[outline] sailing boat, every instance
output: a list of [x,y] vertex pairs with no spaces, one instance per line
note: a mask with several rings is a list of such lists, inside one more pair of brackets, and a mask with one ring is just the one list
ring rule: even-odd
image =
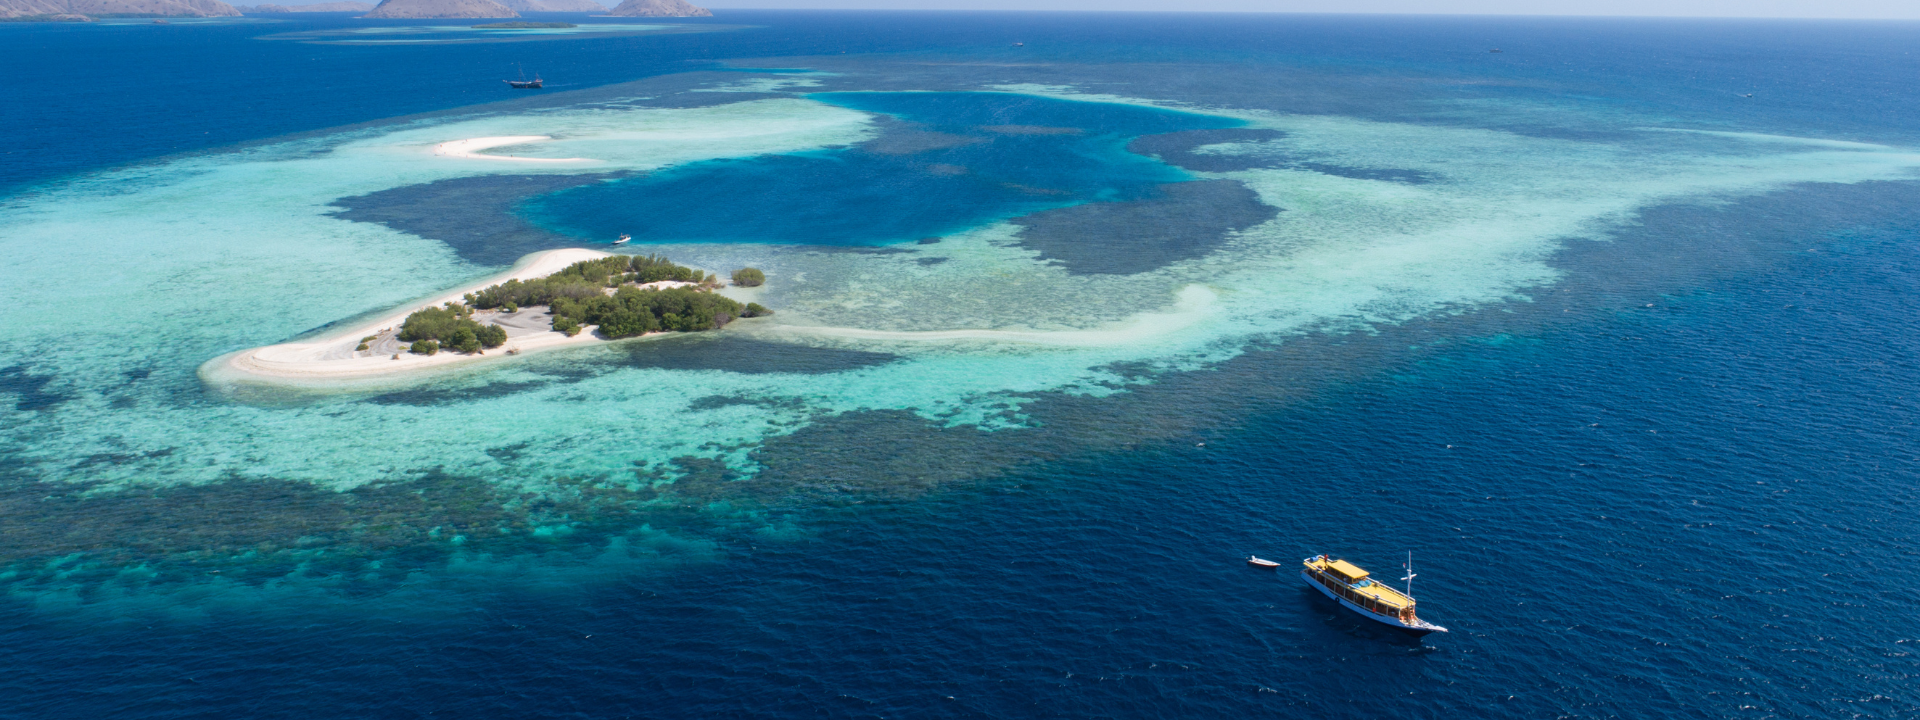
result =
[[[543,86],[543,81],[537,73],[535,78],[530,81],[525,78],[523,67],[519,72],[520,80],[508,80],[502,81],[509,84],[511,88],[518,89],[541,89]],[[516,67],[521,68],[517,63]]]
[[1415,602],[1411,594],[1411,581],[1415,576],[1411,568],[1411,552],[1405,566],[1407,574],[1403,579],[1407,584],[1405,593],[1370,579],[1368,572],[1349,562],[1323,555],[1305,559],[1302,577],[1307,583],[1342,605],[1370,619],[1418,635],[1434,632],[1447,632],[1446,628],[1422,620],[1415,615]]

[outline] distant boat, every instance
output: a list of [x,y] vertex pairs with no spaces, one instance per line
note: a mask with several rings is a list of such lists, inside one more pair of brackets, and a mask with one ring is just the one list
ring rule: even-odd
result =
[[504,80],[511,88],[518,89],[541,89],[543,86],[543,81],[537,73],[533,80],[525,80],[524,71],[522,68],[519,80]]
[[1012,43],[1014,47],[1023,47],[1025,43],[1021,42]]
[[612,242],[613,245],[620,245],[628,243],[632,237],[628,234],[622,234],[617,240]]
[[1307,558],[1303,562],[1302,578],[1308,584],[1347,608],[1375,621],[1418,635],[1434,632],[1447,632],[1446,628],[1419,619],[1415,613],[1415,602],[1411,594],[1411,553],[1409,553],[1406,568],[1407,591],[1403,592],[1370,579],[1368,572],[1351,563],[1325,555]]
[[1263,569],[1277,569],[1281,565],[1277,562],[1263,559],[1250,555],[1247,561],[1250,566]]

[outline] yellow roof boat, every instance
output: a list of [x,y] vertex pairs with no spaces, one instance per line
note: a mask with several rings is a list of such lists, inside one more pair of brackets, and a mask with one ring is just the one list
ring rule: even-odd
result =
[[1430,632],[1446,632],[1446,628],[1419,619],[1415,613],[1415,601],[1411,595],[1411,556],[1409,552],[1406,581],[1408,589],[1404,592],[1374,580],[1367,571],[1348,561],[1324,555],[1308,558],[1303,561],[1302,577],[1310,585],[1342,605],[1369,618],[1400,629],[1423,635]]

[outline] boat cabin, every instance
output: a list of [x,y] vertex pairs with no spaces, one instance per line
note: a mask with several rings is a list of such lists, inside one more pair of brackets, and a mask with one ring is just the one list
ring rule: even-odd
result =
[[1368,572],[1344,560],[1335,559],[1328,562],[1324,565],[1324,570],[1346,583],[1352,584],[1369,577]]

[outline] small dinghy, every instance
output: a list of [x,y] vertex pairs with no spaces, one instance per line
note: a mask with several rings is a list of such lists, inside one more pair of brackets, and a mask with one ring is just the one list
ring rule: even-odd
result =
[[1276,569],[1281,566],[1279,563],[1259,558],[1256,556],[1249,556],[1247,561],[1250,566],[1263,569]]

